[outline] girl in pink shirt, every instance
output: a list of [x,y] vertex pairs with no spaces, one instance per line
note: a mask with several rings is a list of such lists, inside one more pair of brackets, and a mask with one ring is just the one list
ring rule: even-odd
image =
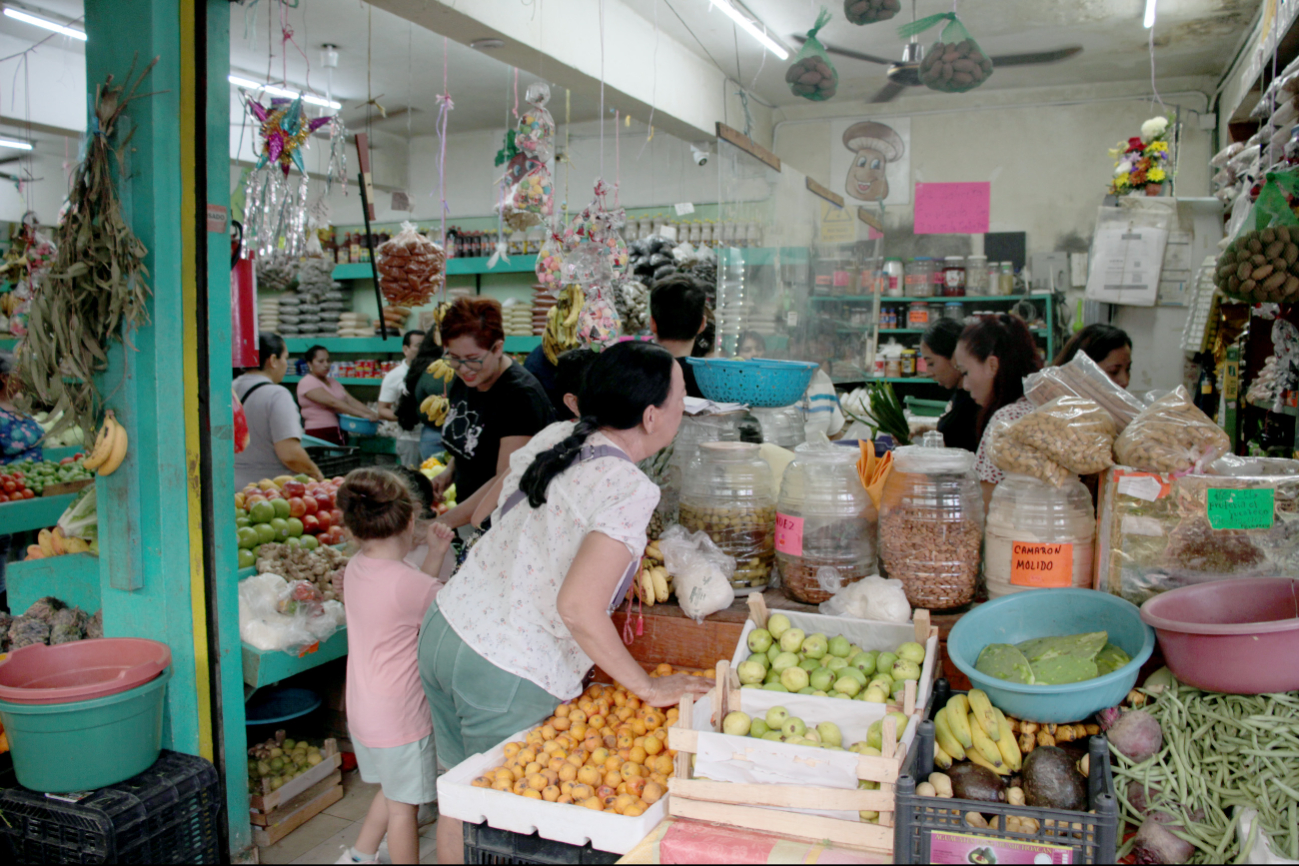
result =
[[346,708],[350,734],[363,781],[380,785],[355,845],[340,858],[339,863],[373,863],[386,833],[393,863],[418,863],[417,811],[420,804],[436,800],[436,762],[430,711],[419,677],[417,651],[419,629],[425,613],[443,584],[434,577],[451,543],[452,531],[435,522],[427,530],[428,552],[420,572],[403,562],[413,547],[415,500],[405,481],[382,469],[364,468],[349,473],[335,496],[346,526],[361,548],[348,564],[343,583],[349,645],[346,682]]

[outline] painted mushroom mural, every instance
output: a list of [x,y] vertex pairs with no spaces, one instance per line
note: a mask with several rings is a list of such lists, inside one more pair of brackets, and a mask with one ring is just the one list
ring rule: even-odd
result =
[[[888,125],[873,121],[864,121],[848,126],[843,135],[843,145],[855,155],[849,167],[844,189],[849,197],[868,202],[882,202],[889,195],[889,186],[886,174],[886,164],[901,159],[905,152],[905,144],[900,135]],[[864,208],[859,208],[859,215],[862,220],[878,230],[882,229],[882,222],[878,213],[873,213]]]

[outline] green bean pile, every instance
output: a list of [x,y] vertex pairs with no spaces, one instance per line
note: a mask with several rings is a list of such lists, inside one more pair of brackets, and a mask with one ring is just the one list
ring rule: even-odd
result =
[[[1145,785],[1148,805],[1163,799],[1164,809],[1186,830],[1169,830],[1196,849],[1190,863],[1243,862],[1256,841],[1260,825],[1278,856],[1299,861],[1299,693],[1244,695],[1210,693],[1175,682],[1145,708],[1161,725],[1165,745],[1157,755],[1137,765],[1113,750],[1115,786],[1126,819],[1139,826],[1145,818],[1127,801],[1127,783],[1132,780]],[[1243,806],[1259,812],[1244,846],[1239,843],[1237,828]],[[1204,811],[1202,822],[1185,820],[1198,809]],[[1131,839],[1120,849],[1119,858],[1126,856],[1132,845]],[[1151,785],[1161,790],[1151,794]]]

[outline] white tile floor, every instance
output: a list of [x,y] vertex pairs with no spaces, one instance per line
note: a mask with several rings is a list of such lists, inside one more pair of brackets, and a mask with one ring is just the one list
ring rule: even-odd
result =
[[[332,864],[338,859],[345,845],[349,847],[357,840],[365,817],[378,786],[365,783],[360,779],[358,770],[343,774],[344,797],[310,820],[276,844],[259,849],[260,862],[267,864]],[[420,863],[436,864],[435,822],[420,828]]]

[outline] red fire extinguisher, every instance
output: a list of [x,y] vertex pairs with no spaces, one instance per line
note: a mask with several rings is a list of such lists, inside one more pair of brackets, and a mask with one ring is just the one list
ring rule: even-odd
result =
[[239,252],[242,241],[242,225],[237,221],[233,223],[236,231],[231,243],[231,299],[232,367],[239,369],[259,366],[258,324],[256,318],[256,279],[252,258],[240,258]]

